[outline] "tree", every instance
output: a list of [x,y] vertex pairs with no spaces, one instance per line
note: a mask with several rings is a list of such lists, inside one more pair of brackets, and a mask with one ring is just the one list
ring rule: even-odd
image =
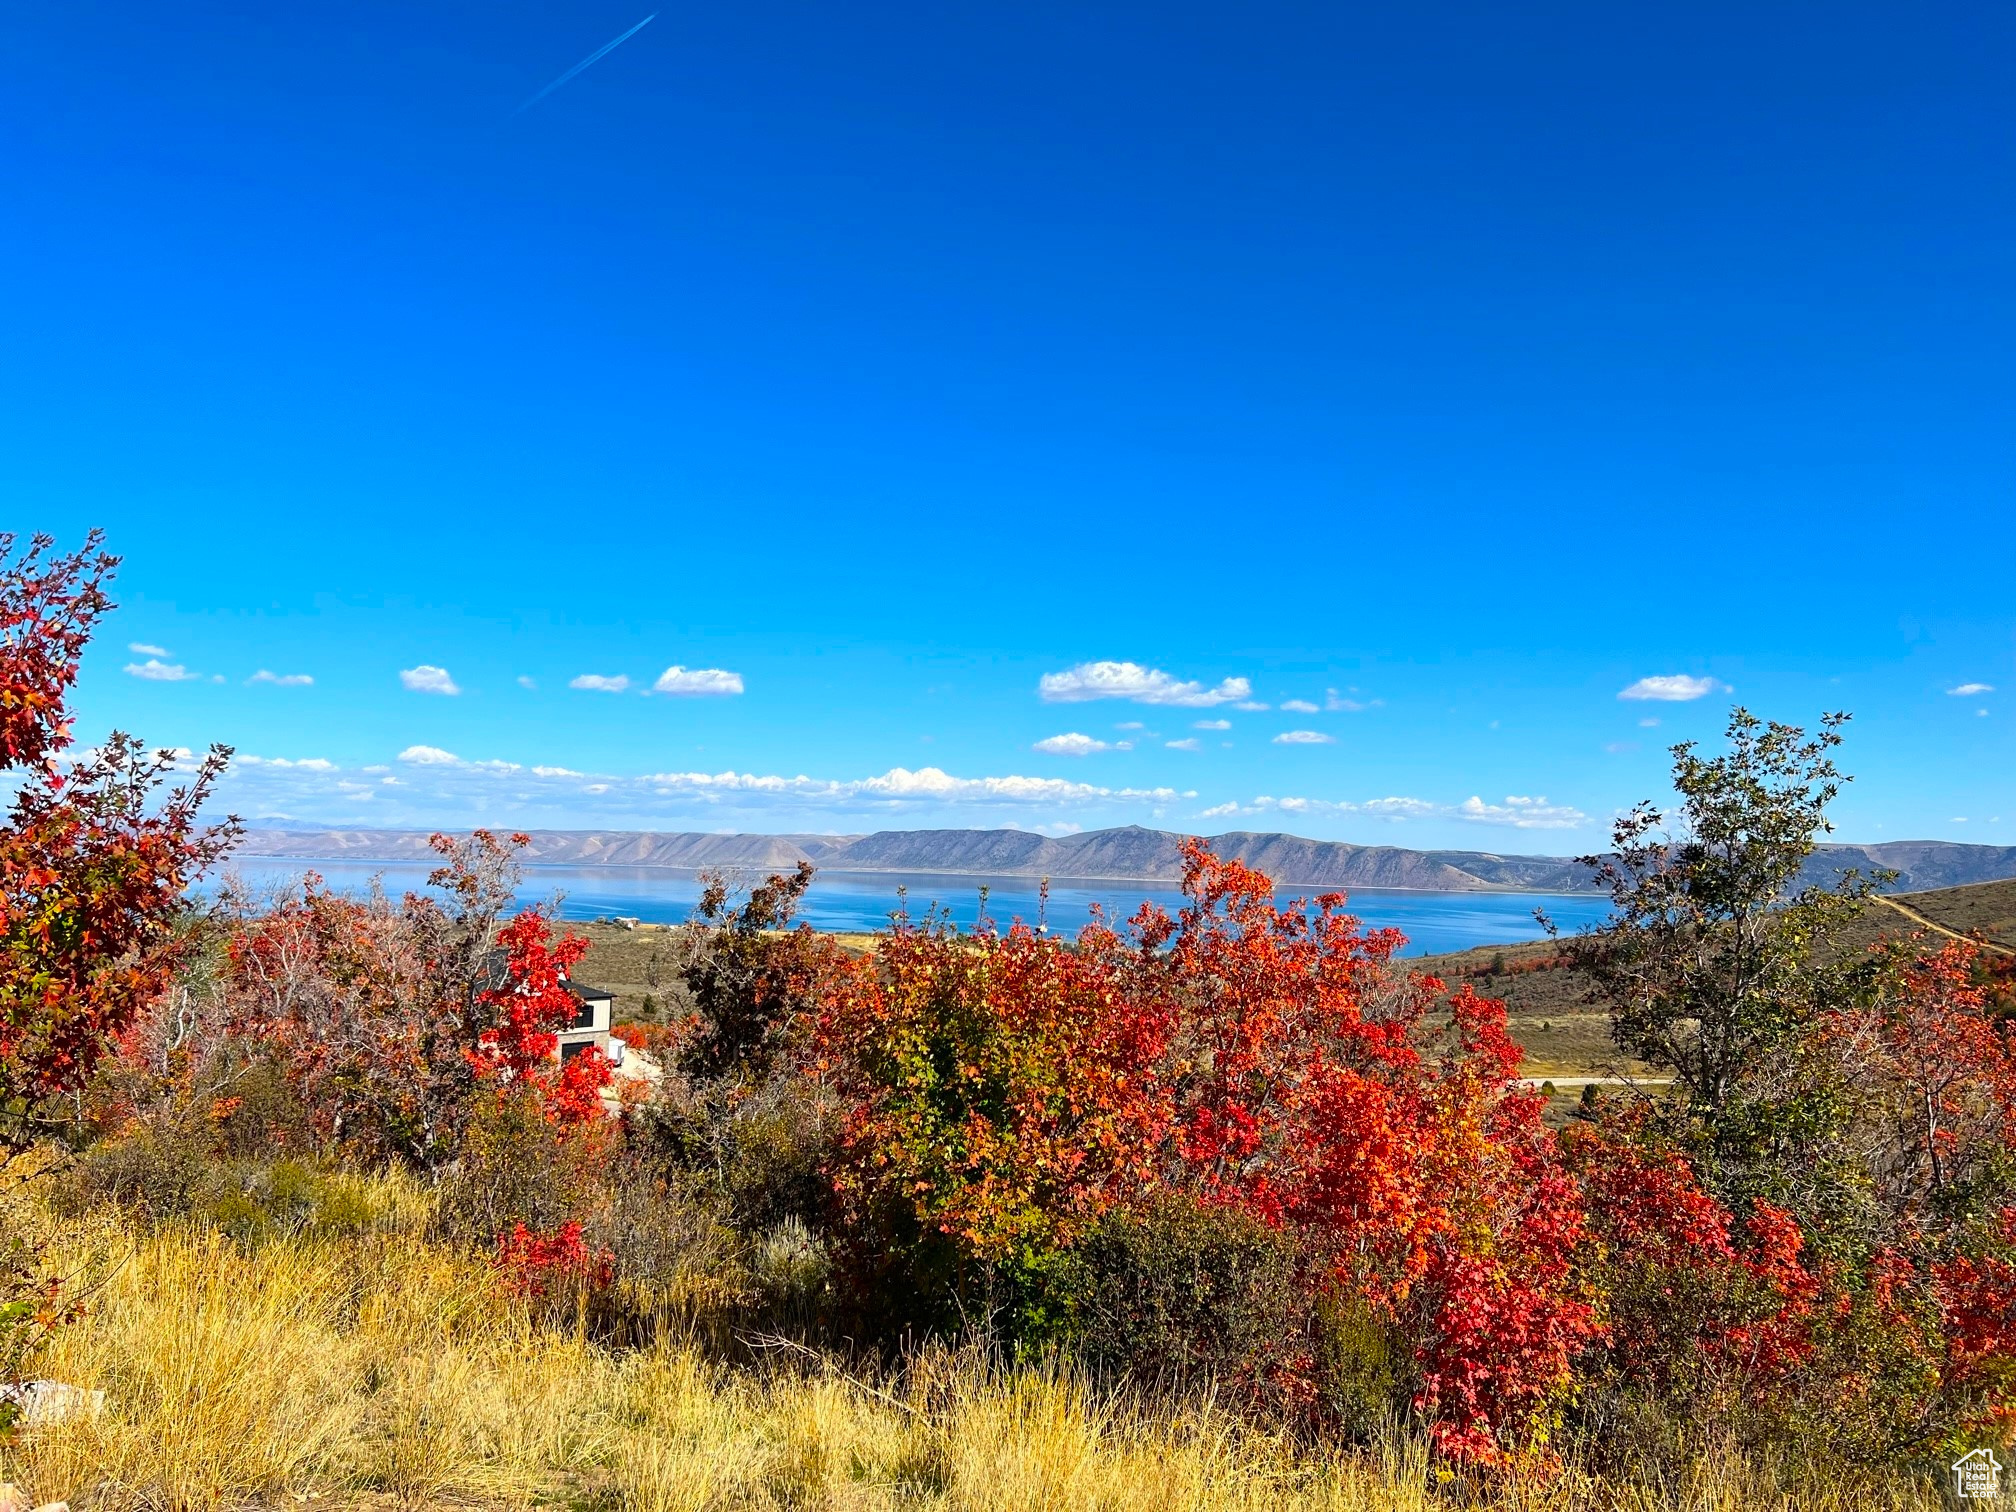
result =
[[556,1034],[579,1010],[564,980],[587,946],[578,936],[552,937],[550,921],[534,908],[504,919],[516,893],[516,850],[525,840],[479,830],[459,840],[437,834],[430,843],[444,861],[428,880],[440,897],[410,893],[396,903],[378,894],[358,899],[328,892],[311,873],[295,896],[259,905],[236,899],[227,951],[237,1010],[232,1032],[278,1057],[324,1136],[370,1158],[394,1157],[431,1171],[459,1157],[477,1095],[486,1086],[529,1090],[552,1121],[576,1124],[596,1115],[610,1068],[599,1052],[589,1051],[555,1069]]
[[1277,908],[1271,880],[1192,841],[1185,842],[1184,909],[1173,921],[1146,907],[1137,918],[1133,992],[1166,1006],[1171,1023],[1163,1076],[1171,1091],[1177,1177],[1207,1198],[1295,1235],[1309,1289],[1390,1330],[1412,1357],[1411,1402],[1446,1453],[1484,1462],[1522,1453],[1569,1388],[1574,1357],[1600,1330],[1598,1311],[1578,1272],[1586,1228],[1576,1184],[1560,1163],[1537,1096],[1515,1081],[1522,1053],[1507,1031],[1504,1004],[1403,969],[1394,959],[1405,939],[1395,930],[1364,931],[1336,893]]
[[900,920],[874,957],[847,963],[829,977],[817,1019],[819,1066],[849,1103],[838,1186],[864,1233],[885,1237],[893,1220],[906,1231],[943,1236],[985,1276],[989,1267],[1012,1259],[1025,1267],[1070,1243],[1114,1201],[1155,1180],[1170,1110],[1158,1063],[1167,1040],[1167,1005],[1133,997],[1116,975],[1112,932],[1095,925],[1074,948],[1018,923],[1006,934],[960,935],[948,926]]
[[[79,1091],[116,1036],[168,989],[185,947],[176,927],[186,890],[235,837],[236,819],[206,830],[198,816],[230,754],[220,745],[192,763],[184,752],[146,752],[138,740],[116,731],[96,750],[73,756],[68,697],[98,618],[113,606],[105,590],[119,560],[102,552],[96,531],[79,551],[59,555],[49,537],[37,536],[21,551],[13,534],[0,532],[0,771],[19,783],[0,837],[0,1143],[17,1150],[64,1120],[57,1101]],[[164,793],[173,775],[187,780]]]
[[1673,746],[1678,835],[1666,834],[1667,814],[1645,801],[1615,822],[1611,854],[1582,857],[1615,905],[1610,921],[1567,942],[1570,964],[1586,973],[1611,1011],[1614,1039],[1623,1052],[1672,1073],[1694,1112],[1712,1129],[1732,1132],[1739,1104],[1753,1098],[1816,1015],[1845,991],[1844,975],[1854,969],[1839,947],[1840,931],[1880,879],[1849,872],[1829,887],[1800,881],[1821,835],[1832,830],[1825,813],[1845,779],[1831,760],[1848,715],[1827,714],[1818,733],[1759,719],[1740,707],[1729,716],[1727,753],[1703,758],[1692,741]]
[[1907,1238],[1944,1231],[2016,1197],[2016,1047],[1987,1011],[1987,992],[1974,980],[1978,948],[1955,942],[1926,955],[1908,941],[1888,944],[1877,959],[1882,971],[1874,992],[1828,1015],[1816,1030],[1820,1049],[1843,1085],[1852,1087],[1846,1130],[1871,1196],[1887,1216],[1890,1232]]
[[679,1068],[697,1079],[752,1084],[767,1076],[799,1020],[799,1011],[808,998],[807,985],[830,956],[832,947],[807,928],[791,929],[792,919],[816,872],[810,863],[801,861],[791,874],[775,874],[751,889],[739,906],[732,906],[730,880],[720,873],[707,873],[696,916],[675,940],[679,975],[695,1011],[678,1054]]
[[[105,589],[118,564],[94,531],[78,551],[58,554],[50,537],[37,535],[21,550],[16,535],[0,532],[0,772],[15,785],[12,807],[0,829],[0,1159],[11,1159],[37,1140],[80,1119],[74,1100],[115,1041],[171,984],[186,942],[177,929],[187,887],[224,851],[236,822],[205,830],[197,817],[229,755],[222,746],[192,764],[182,752],[147,753],[139,741],[115,731],[96,751],[73,755],[68,698],[97,621],[113,606]],[[0,1236],[0,1379],[19,1380],[25,1355],[42,1333],[73,1314],[60,1284],[43,1279],[39,1246],[17,1235]],[[11,1426],[17,1407],[0,1405],[0,1432]],[[172,772],[189,779],[161,797]]]
[[[1301,1295],[1396,1341],[1411,1365],[1410,1397],[1448,1453],[1486,1461],[1521,1450],[1570,1384],[1571,1361],[1600,1325],[1577,1269],[1585,1228],[1576,1187],[1540,1118],[1542,1100],[1516,1086],[1519,1050],[1506,1033],[1503,1005],[1396,968],[1397,931],[1364,932],[1336,894],[1279,909],[1269,878],[1185,844],[1184,907],[1174,918],[1148,905],[1122,931],[1098,922],[1068,944],[1017,927],[1004,935],[899,927],[877,954],[831,981],[817,1021],[823,1068],[849,1105],[837,1179],[867,1250],[881,1254],[908,1240],[948,1246],[965,1262],[956,1274],[990,1303],[996,1281],[1069,1274],[1065,1256],[1109,1210],[1152,1208],[1165,1196],[1236,1214],[1288,1240]],[[1325,1377],[1313,1337],[1270,1385],[1307,1404],[1322,1395]]]

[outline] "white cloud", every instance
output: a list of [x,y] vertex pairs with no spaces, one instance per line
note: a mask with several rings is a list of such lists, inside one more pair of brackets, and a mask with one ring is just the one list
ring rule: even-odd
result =
[[740,695],[745,691],[743,679],[739,673],[717,669],[689,669],[676,665],[666,669],[655,682],[654,691],[661,694],[684,696],[713,696]]
[[1202,811],[1200,819],[1284,814],[1302,817],[1352,816],[1395,822],[1429,819],[1455,820],[1523,829],[1563,829],[1576,827],[1586,822],[1588,816],[1570,806],[1549,804],[1544,797],[1509,796],[1502,805],[1487,804],[1475,796],[1454,806],[1406,796],[1392,796],[1357,802],[1263,795],[1246,804],[1227,802]]
[[563,766],[468,758],[436,745],[411,745],[397,754],[395,779],[385,766],[340,768],[322,759],[257,758],[233,764],[220,803],[255,817],[281,813],[341,824],[370,791],[376,824],[420,829],[484,824],[514,828],[577,828],[856,831],[907,822],[987,825],[1101,823],[1132,810],[1146,822],[1198,794],[1171,786],[1116,786],[1025,774],[959,776],[935,767],[888,769],[874,775],[838,778],[731,770],[669,771],[615,775]]
[[630,679],[625,675],[606,676],[594,674],[582,674],[571,679],[568,685],[571,689],[617,693],[622,693],[631,686]]
[[445,668],[423,663],[413,668],[403,670],[398,674],[402,685],[410,691],[449,696],[458,695],[461,690]]
[[1145,729],[1144,723],[1140,721],[1125,721],[1115,725],[1116,730],[1127,731],[1140,731]]
[[879,777],[844,785],[861,794],[892,797],[929,796],[956,800],[1005,799],[1018,802],[1041,801],[1081,801],[1093,798],[1172,801],[1184,795],[1166,787],[1150,789],[1109,789],[1055,779],[1015,776],[956,779],[936,768],[926,768],[913,773],[896,767]]
[[1550,805],[1544,796],[1508,796],[1502,805],[1485,804],[1479,797],[1473,796],[1458,806],[1457,817],[1470,822],[1505,825],[1523,829],[1560,829],[1577,827],[1586,821],[1588,816],[1575,808],[1563,805]]
[[1223,719],[1199,720],[1193,723],[1192,728],[1200,730],[1215,731],[1229,730],[1232,726],[1231,721]]
[[1046,754],[1076,757],[1083,757],[1115,748],[1107,743],[1081,733],[1071,732],[1048,737],[1034,743],[1033,749]]
[[146,662],[127,665],[123,670],[128,674],[144,680],[167,682],[177,682],[199,680],[201,675],[179,664],[167,664],[151,656]]
[[1718,691],[1732,691],[1728,686],[1711,677],[1694,677],[1683,674],[1645,676],[1619,692],[1617,696],[1621,700],[1682,702],[1696,700]]
[[517,685],[527,690],[536,690],[537,686],[536,680],[528,675],[519,675],[516,679]]
[[1193,737],[1165,742],[1166,748],[1175,750],[1188,751],[1198,751],[1201,747],[1201,742]]
[[1335,743],[1335,737],[1323,732],[1308,730],[1292,730],[1275,735],[1272,743],[1306,745]]
[[1226,678],[1213,687],[1198,681],[1183,681],[1166,672],[1130,662],[1111,661],[1083,662],[1063,672],[1044,674],[1039,681],[1039,695],[1045,702],[1078,702],[1114,698],[1146,704],[1182,707],[1209,707],[1250,697],[1250,682],[1243,677]]
[[1447,817],[1455,812],[1448,807],[1409,797],[1391,797],[1369,800],[1363,803],[1315,799],[1296,796],[1280,798],[1262,794],[1243,806],[1233,801],[1205,811],[1203,817],[1284,813],[1308,816],[1364,816],[1393,821],[1411,818]]
[[157,658],[167,658],[173,654],[164,647],[147,643],[135,642],[129,644],[129,651],[142,656]]
[[1995,691],[1994,686],[1979,682],[1967,682],[1946,690],[1949,696],[1970,697]]
[[1267,711],[1270,706],[1264,702],[1245,700],[1232,705],[1235,709],[1246,712],[1260,712]]
[[302,772],[336,772],[337,764],[320,756],[305,756],[291,760],[283,756],[232,756],[232,762],[238,766],[273,766],[277,768],[293,768]]
[[1317,704],[1302,699],[1293,699],[1282,702],[1279,707],[1283,712],[1306,713],[1322,712]]
[[[1360,712],[1383,706],[1383,699],[1361,700],[1354,697],[1343,697],[1336,688],[1326,689],[1325,709],[1332,712]],[[1348,690],[1352,694],[1356,694],[1360,691],[1355,687]]]
[[312,686],[314,680],[312,676],[305,674],[277,674],[265,669],[260,669],[247,680],[248,684],[267,684],[284,687]]
[[1638,725],[1642,728],[1654,728],[1659,726],[1660,720],[1656,717],[1647,717],[1639,720]]
[[1361,811],[1374,816],[1396,821],[1413,818],[1439,817],[1447,812],[1442,806],[1411,797],[1390,796],[1385,798],[1371,800],[1359,806]]
[[1949,822],[1956,824],[1963,824],[1968,822],[1968,819],[1964,816],[1950,818]]
[[820,801],[869,800],[971,802],[987,801],[1026,802],[1116,800],[1172,801],[1187,795],[1168,788],[1109,788],[1062,779],[1019,776],[956,778],[933,766],[912,771],[898,766],[879,776],[849,780],[829,780],[748,773],[656,773],[632,780],[661,794],[688,792],[703,794],[746,793]]

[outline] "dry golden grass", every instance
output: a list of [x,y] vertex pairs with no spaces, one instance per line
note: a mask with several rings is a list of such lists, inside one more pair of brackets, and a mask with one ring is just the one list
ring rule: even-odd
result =
[[[824,1369],[729,1370],[677,1345],[617,1353],[498,1302],[483,1259],[423,1242],[425,1199],[409,1182],[376,1182],[380,1222],[368,1237],[284,1240],[249,1249],[194,1228],[137,1236],[69,1229],[56,1242],[74,1252],[109,1239],[124,1255],[83,1321],[57,1335],[36,1365],[38,1373],[108,1392],[103,1416],[37,1430],[0,1452],[0,1472],[41,1500],[65,1498],[81,1508],[159,1512],[248,1507],[565,1505],[650,1512],[727,1512],[733,1509],[932,1509],[962,1512],[1419,1512],[1456,1505],[1415,1440],[1352,1456],[1311,1454],[1204,1406],[1154,1409],[1095,1393],[1066,1371],[991,1372],[952,1352],[921,1357],[901,1378],[877,1385]],[[1787,1496],[1739,1459],[1707,1457],[1669,1485],[1604,1485],[1573,1473],[1541,1484],[1493,1487],[1470,1504],[1521,1512],[1729,1512],[1763,1506],[1811,1512],[1934,1506],[1932,1494],[1813,1480]]]

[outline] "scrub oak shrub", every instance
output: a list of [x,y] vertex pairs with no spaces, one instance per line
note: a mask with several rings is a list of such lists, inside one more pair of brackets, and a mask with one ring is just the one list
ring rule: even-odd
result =
[[[1395,1389],[1450,1453],[1488,1462],[1526,1454],[1571,1390],[1573,1360],[1602,1330],[1579,1258],[1588,1236],[1577,1189],[1540,1117],[1543,1100],[1520,1089],[1502,1005],[1398,968],[1396,932],[1364,932],[1336,895],[1276,908],[1269,880],[1190,841],[1185,844],[1184,908],[1173,917],[1150,905],[1119,929],[1098,921],[1069,944],[1018,927],[969,936],[901,921],[873,958],[849,963],[831,978],[817,1018],[818,1068],[845,1101],[836,1184],[845,1220],[843,1262],[883,1286],[899,1267],[925,1307],[994,1327],[1066,1327],[1050,1295],[1084,1273],[1083,1247],[1109,1216],[1175,1194],[1282,1235],[1300,1292],[1366,1318],[1399,1344]],[[1314,1404],[1323,1389],[1316,1352],[1305,1343],[1277,1368],[1251,1367],[1276,1393]]]
[[1166,1386],[1218,1385],[1232,1392],[1264,1397],[1274,1374],[1299,1360],[1311,1319],[1297,1273],[1297,1258],[1288,1236],[1237,1210],[1202,1205],[1174,1192],[1133,1211],[1110,1212],[1076,1246],[1076,1272],[1069,1300],[1069,1334],[1086,1360],[1100,1370]]

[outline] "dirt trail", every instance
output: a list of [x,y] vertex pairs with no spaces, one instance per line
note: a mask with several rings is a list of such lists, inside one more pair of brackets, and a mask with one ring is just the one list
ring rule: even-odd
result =
[[1986,952],[2008,956],[2016,956],[2016,950],[1996,944],[1973,939],[1937,923],[1892,897],[1877,895],[1872,900],[1897,912],[1916,925],[1953,940],[1973,945]]

